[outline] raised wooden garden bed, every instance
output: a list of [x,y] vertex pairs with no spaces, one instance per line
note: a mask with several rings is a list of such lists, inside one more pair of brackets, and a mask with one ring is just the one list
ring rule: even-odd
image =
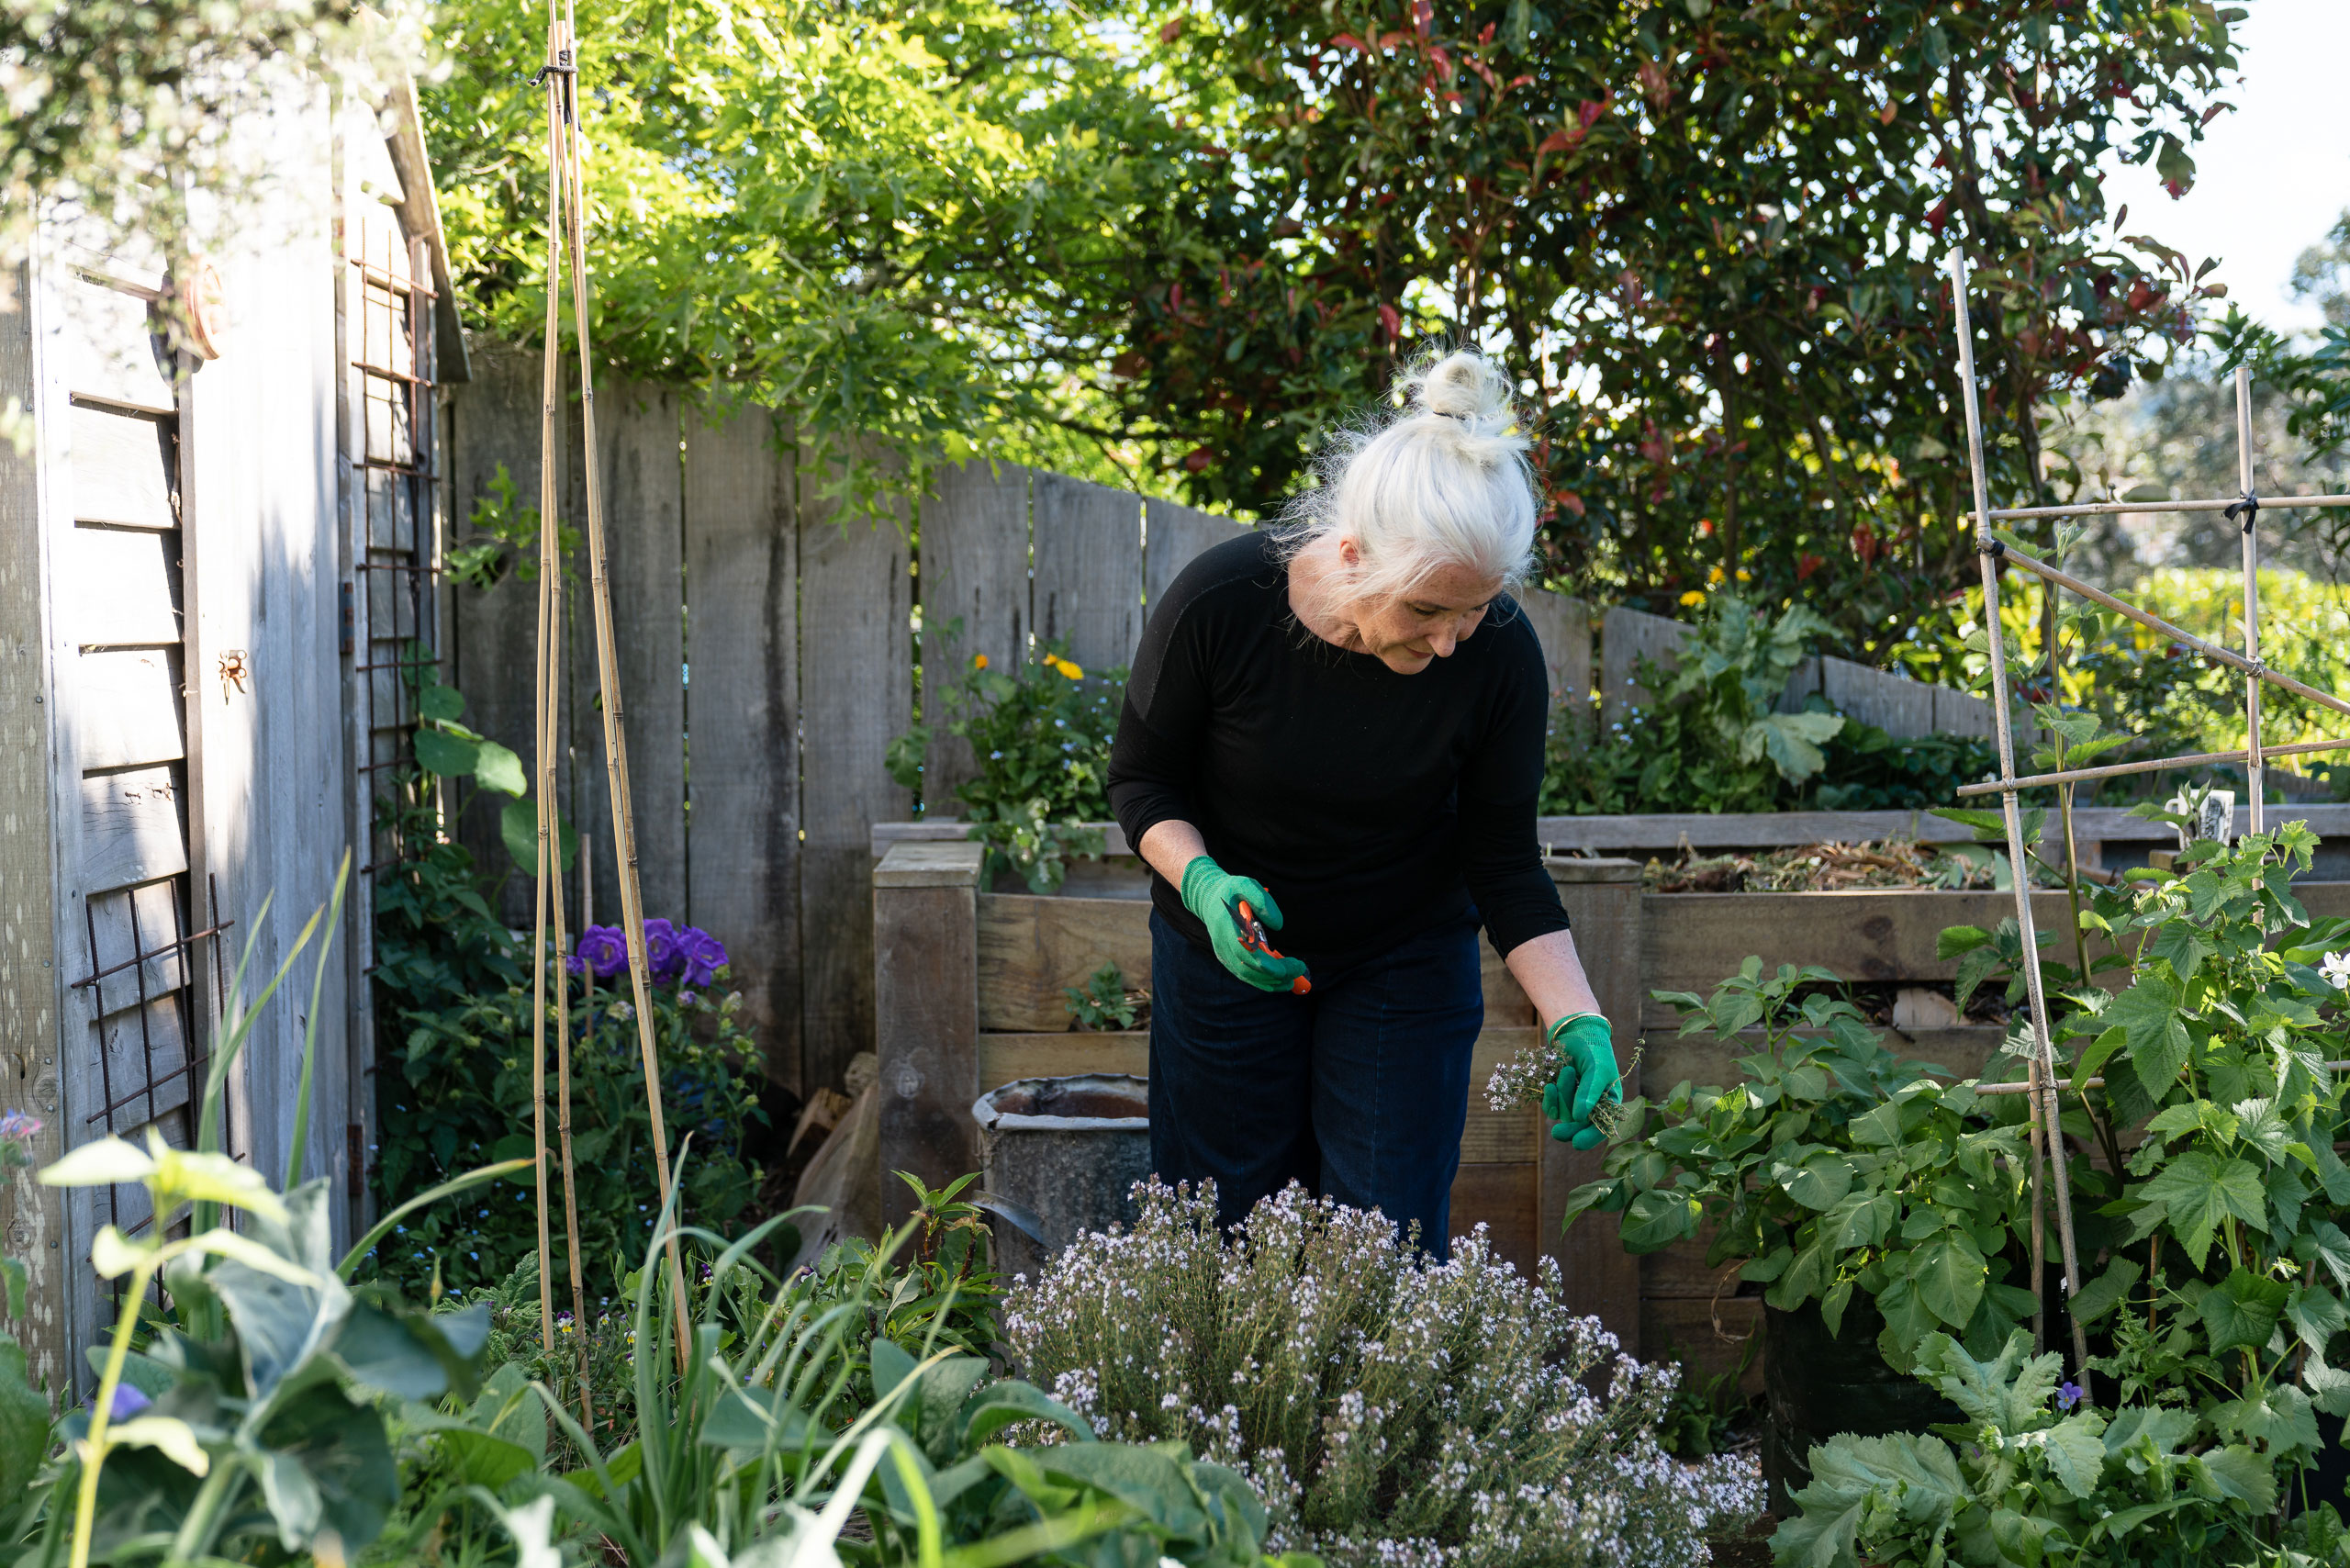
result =
[[[1147,1032],[1072,1033],[1062,992],[1110,962],[1140,985],[1149,974],[1148,904],[1139,867],[1124,856],[1090,868],[1058,897],[979,889],[979,847],[968,842],[878,830],[874,881],[882,1169],[913,1170],[934,1182],[978,1167],[979,1152],[968,1108],[980,1092],[1019,1077],[1099,1071],[1147,1073]],[[1993,926],[2014,913],[2011,894],[1986,891],[1885,890],[1835,892],[1641,893],[1636,860],[1606,857],[1550,861],[1594,984],[1617,1027],[1619,1057],[1646,1042],[1638,1079],[1661,1091],[1681,1081],[1728,1083],[1751,1043],[1679,1035],[1675,1011],[1651,999],[1653,991],[1709,991],[1744,959],[1824,966],[1846,980],[1910,991],[1926,1020],[1891,1028],[1893,1048],[1971,1077],[1999,1047],[1998,1025],[1932,1022],[1934,994],[1946,992],[1957,965],[1934,957],[1938,933],[1953,924]],[[1486,1008],[1452,1214],[1457,1233],[1483,1221],[1501,1252],[1526,1268],[1545,1252],[1561,1258],[1577,1307],[1600,1316],[1631,1351],[1657,1358],[1677,1350],[1700,1369],[1733,1365],[1760,1316],[1759,1295],[1740,1295],[1733,1271],[1708,1271],[1696,1243],[1633,1260],[1617,1247],[1609,1216],[1591,1215],[1562,1238],[1556,1220],[1569,1191],[1597,1174],[1598,1159],[1550,1142],[1534,1113],[1486,1110],[1483,1085],[1493,1066],[1535,1038],[1531,1006],[1488,948],[1484,971]],[[2303,883],[2297,890],[2313,915],[2350,914],[2350,881]],[[2065,895],[2041,891],[2033,899],[2042,929],[2065,930]]]

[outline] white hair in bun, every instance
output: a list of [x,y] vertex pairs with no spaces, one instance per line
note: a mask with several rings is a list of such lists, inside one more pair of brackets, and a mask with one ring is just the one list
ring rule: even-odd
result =
[[1291,505],[1285,520],[1294,526],[1286,547],[1292,555],[1325,533],[1353,539],[1360,564],[1337,586],[1349,599],[1375,601],[1408,593],[1431,573],[1452,564],[1465,566],[1482,579],[1513,585],[1523,577],[1529,565],[1539,508],[1527,438],[1505,375],[1480,353],[1462,350],[1422,359],[1406,375],[1407,407],[1382,420],[1338,432],[1317,465],[1321,482]]

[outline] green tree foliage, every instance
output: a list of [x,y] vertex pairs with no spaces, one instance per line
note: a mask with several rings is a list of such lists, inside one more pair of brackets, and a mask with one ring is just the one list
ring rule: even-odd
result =
[[[720,386],[796,410],[804,458],[857,431],[914,455],[1031,454],[1077,469],[1102,463],[1097,380],[1120,325],[1131,248],[1162,208],[1180,133],[1151,104],[1116,38],[1069,6],[972,0],[811,5],[798,0],[587,0],[577,17],[598,355],[643,377]],[[543,335],[546,196],[544,93],[527,84],[545,57],[540,13],[495,0],[448,0],[434,24],[451,74],[427,95],[439,185],[456,271],[477,322],[506,340],[535,343]],[[868,505],[887,476],[878,464],[850,469],[849,499]]]
[[416,42],[411,32],[341,0],[0,0],[0,81],[6,84],[8,114],[0,118],[0,262],[20,262],[35,215],[54,200],[67,213],[143,233],[169,249],[189,237],[190,195],[241,191],[255,174],[250,148],[240,157],[229,132],[241,117],[264,112],[283,94],[312,91],[322,74],[374,98],[382,73],[396,70]]
[[1473,339],[1502,355],[1543,417],[1539,459],[1554,510],[1547,539],[1555,573],[1663,608],[1712,564],[1749,567],[1766,598],[1802,590],[1833,610],[1844,645],[1867,655],[1916,623],[1937,623],[1966,563],[1964,436],[1952,380],[1952,308],[1939,263],[1963,237],[1971,255],[1995,493],[2004,500],[2033,490],[2041,441],[2034,413],[2055,398],[2119,393],[2140,360],[2165,360],[2190,333],[2201,287],[2186,259],[2150,240],[2113,241],[2096,163],[2116,143],[2184,190],[2207,97],[2232,62],[2233,10],[2162,0],[1990,0],[1963,6],[1839,0],[1803,6],[1510,1],[1438,7],[1425,0],[1231,0],[1160,32],[1225,150],[1136,300],[1127,397],[1161,428],[1166,461],[1202,502],[1270,510],[1299,479],[1308,431],[1345,406],[1381,395],[1398,356],[1428,337]]

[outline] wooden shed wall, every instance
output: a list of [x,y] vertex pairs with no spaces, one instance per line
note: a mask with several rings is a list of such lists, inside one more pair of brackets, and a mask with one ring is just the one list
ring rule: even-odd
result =
[[[365,111],[337,117],[323,95],[281,105],[237,133],[274,174],[207,258],[222,275],[229,328],[217,360],[173,359],[149,306],[168,286],[161,258],[145,242],[51,224],[0,329],[0,396],[19,396],[36,420],[30,457],[0,456],[0,1103],[43,1117],[42,1159],[107,1134],[188,1142],[207,1055],[218,1043],[226,978],[249,950],[248,995],[269,979],[323,907],[365,806],[352,756],[366,726],[341,614],[350,558],[341,309],[348,274],[338,190],[343,174],[384,162],[381,132]],[[306,1174],[330,1180],[338,1241],[349,1238],[367,1135],[354,1112],[368,1059],[364,983],[354,941],[370,918],[364,877],[355,877],[340,928],[316,933],[287,984],[258,1016],[229,1082],[226,1148],[275,1182],[285,1176],[314,964],[325,956]],[[85,1263],[95,1227],[146,1223],[143,1195],[132,1187],[52,1193],[22,1180],[0,1197],[6,1247],[32,1262],[34,1307],[24,1333],[35,1376],[70,1401],[90,1379],[79,1355],[118,1307]],[[227,922],[221,939],[180,939]]]

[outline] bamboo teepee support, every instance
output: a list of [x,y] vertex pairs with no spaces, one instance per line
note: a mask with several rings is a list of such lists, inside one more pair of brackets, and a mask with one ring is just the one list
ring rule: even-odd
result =
[[[577,106],[575,19],[568,0],[558,17],[554,0],[549,0],[549,62],[545,70],[557,111],[550,122],[560,156],[553,161],[549,175],[561,188],[556,207],[568,265],[581,394],[585,516],[603,735],[623,932],[630,963],[632,1005],[645,1083],[654,1162],[662,1213],[672,1214],[672,1179],[662,1097],[660,1064],[649,994],[649,975],[610,587],[593,385],[589,289],[585,244],[585,194]],[[681,1374],[693,1350],[680,1251],[674,1227],[666,1237],[666,1254],[670,1277],[677,1357]],[[559,350],[551,336],[545,350],[551,360]]]
[[[2010,700],[1998,606],[1998,566],[1991,524],[1964,251],[1953,252],[1951,269],[1985,604],[2006,834],[2016,899],[2018,925],[2025,964],[2033,1048],[2031,1065],[2035,1145],[2033,1160],[2034,1301],[2042,1299],[2044,1256],[2042,1166],[2044,1159],[2054,1195],[2065,1290],[2069,1299],[2082,1288],[2071,1208],[2067,1161],[2054,1083],[2056,1079],[2016,789]],[[2071,1321],[2076,1372],[2085,1392],[2090,1387],[2085,1329],[2076,1316]],[[2045,1308],[2036,1315],[2036,1338],[2045,1345]]]
[[556,779],[561,688],[562,563],[557,454],[561,431],[560,292],[563,185],[554,175],[562,153],[562,106],[556,21],[551,4],[546,79],[550,170],[543,398],[537,682],[534,693],[537,859],[533,906],[537,959],[534,974],[533,1078],[543,1351],[554,1355],[553,1272],[546,1191],[544,1034],[549,1013],[543,995],[550,967],[554,974],[559,1141],[574,1341],[583,1429],[595,1430],[571,1128],[570,1016]]
[[2247,741],[2246,749],[2247,822],[2250,833],[2260,834],[2264,823],[2263,760],[2261,740],[2261,667],[2259,645],[2256,525],[2258,511],[2254,467],[2248,367],[2239,365],[2235,374],[2240,487],[2245,509],[2241,541],[2243,583]]

